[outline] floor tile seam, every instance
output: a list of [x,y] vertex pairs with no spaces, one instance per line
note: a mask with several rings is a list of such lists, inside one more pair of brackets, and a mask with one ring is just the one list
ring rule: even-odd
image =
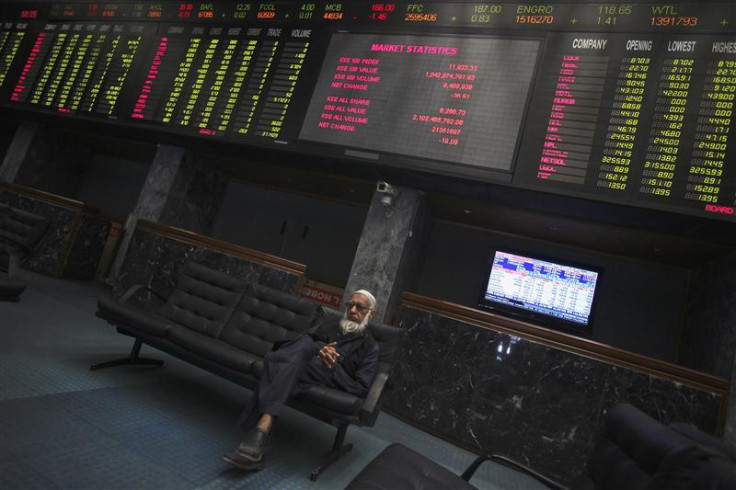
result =
[[[163,381],[155,381],[151,382],[131,382],[77,389],[66,389],[62,391],[58,391],[33,395],[21,396],[16,396],[8,398],[3,398],[0,391],[0,403],[7,401],[27,400],[31,401],[38,398],[49,397],[61,397],[66,395],[81,394],[96,392],[101,392],[105,390],[112,390],[131,387],[151,388],[157,385],[161,385]],[[187,415],[191,415],[190,411]]]
[[196,486],[196,482],[187,476],[176,467],[167,462],[168,460],[163,461],[159,460],[155,462],[151,459],[150,454],[143,453],[138,449],[124,442],[119,440],[113,436],[111,436],[115,441],[118,444],[125,449],[131,452],[140,458],[151,463],[151,465],[176,475],[183,480],[185,480],[191,484]]
[[[51,485],[55,488],[59,488],[58,487],[55,482],[45,474],[37,469],[30,465],[25,461],[23,459],[16,456],[12,456],[12,460],[14,464],[22,466],[29,471],[42,478]],[[45,486],[47,489],[52,487]]]
[[[123,430],[107,432],[105,433],[117,440],[125,435],[132,435],[136,432],[144,431],[148,428],[152,428],[170,422],[175,421],[180,417],[176,416],[166,417],[166,418]],[[191,427],[191,433],[209,443],[216,440],[207,432],[201,429],[195,427]],[[129,444],[122,440],[118,440],[122,444]]]

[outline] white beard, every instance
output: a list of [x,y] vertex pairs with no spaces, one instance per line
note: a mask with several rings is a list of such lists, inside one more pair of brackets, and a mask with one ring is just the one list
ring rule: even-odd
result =
[[344,335],[351,334],[361,335],[365,330],[369,320],[367,315],[362,322],[358,323],[348,319],[346,313],[344,317],[339,321],[341,333]]

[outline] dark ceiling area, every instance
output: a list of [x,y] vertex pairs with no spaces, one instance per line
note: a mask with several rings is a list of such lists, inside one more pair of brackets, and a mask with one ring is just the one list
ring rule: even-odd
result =
[[[433,219],[469,226],[637,260],[686,267],[711,261],[736,250],[736,226],[727,222],[523,190],[497,184],[466,181],[450,177],[344,161],[326,161],[285,152],[266,151],[249,147],[167,138],[162,141],[157,133],[109,131],[104,125],[96,126],[87,123],[78,128],[73,125],[58,130],[67,138],[73,138],[87,145],[92,151],[140,162],[151,162],[158,144],[186,144],[200,158],[224,172],[231,179],[330,200],[368,206],[378,180],[385,180],[394,185],[411,187],[426,192]],[[1,123],[8,134],[13,123],[6,120]]]

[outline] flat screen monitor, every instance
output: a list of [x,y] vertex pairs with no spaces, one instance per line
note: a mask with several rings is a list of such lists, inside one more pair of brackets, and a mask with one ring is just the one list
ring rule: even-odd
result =
[[580,335],[590,334],[597,289],[599,284],[602,270],[595,267],[564,263],[557,260],[498,250],[493,254],[485,283],[485,287],[479,302],[481,308],[519,318],[541,326],[549,327]]

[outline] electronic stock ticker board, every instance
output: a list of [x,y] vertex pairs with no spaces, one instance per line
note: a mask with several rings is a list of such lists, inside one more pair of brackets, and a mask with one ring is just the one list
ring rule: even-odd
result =
[[736,167],[734,115],[736,92],[736,3],[582,2],[312,2],[308,1],[240,2],[0,2],[0,104],[6,107],[82,118],[316,155],[336,160],[353,160],[414,169],[542,191],[736,222]]

